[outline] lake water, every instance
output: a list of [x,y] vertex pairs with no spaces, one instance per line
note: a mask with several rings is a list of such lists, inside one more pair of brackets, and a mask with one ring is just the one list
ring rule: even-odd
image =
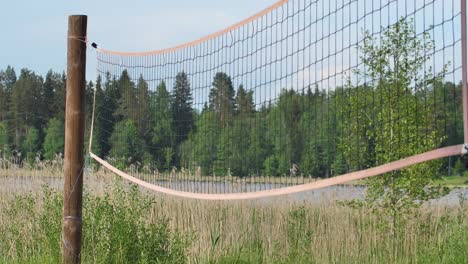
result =
[[[363,198],[366,190],[366,186],[350,185],[338,185],[316,190],[270,198],[259,199],[258,202],[263,203],[278,202],[306,202],[314,204],[320,204],[344,200]],[[177,181],[155,181],[153,184],[173,189],[186,191],[206,193],[220,193],[247,192],[264,190],[289,186],[288,184],[254,183],[247,183],[239,184],[227,182],[219,182],[215,183],[211,182]],[[44,185],[60,191],[63,189],[63,179],[50,177],[0,177],[0,193],[18,193],[35,191],[39,191]],[[439,199],[429,201],[426,205],[430,205],[454,206],[459,204],[460,195],[468,199],[468,188],[454,188],[449,195]],[[102,192],[108,189],[112,182],[108,180],[102,180],[85,177],[85,188],[94,191]]]

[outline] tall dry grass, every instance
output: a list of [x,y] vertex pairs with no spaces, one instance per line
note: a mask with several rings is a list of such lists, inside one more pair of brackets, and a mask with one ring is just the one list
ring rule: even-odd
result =
[[189,250],[191,259],[219,262],[244,261],[251,263],[270,262],[287,263],[466,263],[467,258],[466,251],[468,239],[466,231],[468,226],[466,219],[467,214],[466,205],[462,204],[457,207],[422,208],[415,216],[400,226],[397,230],[393,230],[387,220],[372,214],[366,209],[357,210],[335,204],[311,205],[304,203],[270,202],[266,203],[252,202],[209,202],[178,200],[174,201],[160,199],[151,210],[151,218],[169,217],[173,227],[186,232],[196,234],[196,239]]
[[[338,205],[333,199],[316,204],[283,199],[234,202],[210,202],[170,198],[129,186],[107,172],[97,171],[85,177],[84,243],[83,254],[85,263],[151,263],[149,256],[160,256],[159,263],[382,263],[468,263],[467,207],[464,197],[460,197],[460,202],[453,206],[424,207],[397,228],[391,228],[386,219],[365,209],[354,209]],[[25,168],[4,168],[0,173],[1,186],[0,192],[0,262],[8,263],[39,262],[53,262],[58,259],[60,248],[61,199],[60,184],[44,189],[41,185],[50,185],[50,180],[40,176],[56,172],[30,169],[37,177],[24,177]],[[149,249],[153,247],[167,249],[155,252]],[[118,256],[107,254],[102,252],[115,252]],[[11,181],[20,177],[20,182]],[[2,184],[8,179],[9,185]],[[129,254],[135,251],[140,254]]]

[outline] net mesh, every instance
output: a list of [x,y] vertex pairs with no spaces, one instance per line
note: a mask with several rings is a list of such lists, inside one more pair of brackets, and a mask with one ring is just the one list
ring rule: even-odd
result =
[[[91,152],[119,171],[149,184],[182,192],[216,194],[256,192],[312,183],[320,179],[366,170],[463,142],[461,31],[461,14],[459,1],[360,0],[326,1],[289,0],[279,2],[262,12],[218,33],[174,48],[140,53],[128,53],[97,49],[97,79]],[[446,160],[436,160],[422,166],[434,166],[436,172],[447,168]],[[459,154],[454,147],[436,157]],[[409,165],[423,161],[425,157],[411,160]]]

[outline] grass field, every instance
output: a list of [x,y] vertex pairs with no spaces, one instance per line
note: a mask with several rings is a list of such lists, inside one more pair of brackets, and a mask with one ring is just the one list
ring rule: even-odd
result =
[[466,174],[462,176],[453,175],[455,176],[447,176],[440,178],[442,179],[435,180],[435,184],[439,184],[447,186],[458,187],[468,187],[468,174]]
[[[275,204],[249,201],[239,202],[207,202],[169,198],[146,192],[113,178],[105,181],[105,188],[92,188],[88,182],[84,207],[83,246],[83,263],[467,263],[468,227],[468,211],[464,196],[456,205],[449,207],[424,207],[418,210],[415,215],[395,229],[381,215],[373,214],[367,209],[352,209],[332,202],[315,205],[300,202],[292,203],[279,199]],[[61,193],[49,188],[38,188],[32,191],[18,193],[3,191],[0,195],[0,263],[60,263],[60,243],[62,200]]]

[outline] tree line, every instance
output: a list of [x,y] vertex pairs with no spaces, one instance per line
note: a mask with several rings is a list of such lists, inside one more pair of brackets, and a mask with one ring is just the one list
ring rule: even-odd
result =
[[[254,91],[245,89],[241,84],[235,90],[231,78],[225,73],[219,72],[214,77],[208,101],[201,111],[192,107],[193,95],[187,75],[183,72],[178,74],[171,93],[163,81],[152,91],[142,77],[135,84],[124,70],[119,79],[106,75],[103,81],[99,75],[95,84],[89,82],[87,86],[86,107],[88,124],[91,119],[94,88],[96,92],[96,102],[93,150],[98,156],[122,158],[128,166],[137,162],[152,164],[159,170],[169,170],[173,168],[201,169],[204,174],[247,176],[252,175],[288,175],[292,173],[324,177],[341,174],[348,171],[370,167],[385,162],[377,159],[377,148],[387,146],[389,142],[383,142],[379,147],[376,141],[385,141],[388,120],[381,121],[381,127],[366,125],[365,118],[376,121],[376,116],[379,111],[392,95],[382,94],[388,90],[369,86],[353,87],[345,86],[326,91],[317,87],[308,87],[301,92],[285,88],[273,102],[256,105],[254,101]],[[49,71],[44,78],[27,69],[22,69],[18,77],[11,66],[0,72],[0,143],[3,155],[20,155],[25,161],[32,162],[36,159],[50,159],[63,152],[66,75]],[[399,94],[398,106],[389,105],[387,109],[400,107],[400,112],[420,113],[410,120],[425,120],[420,130],[411,132],[421,139],[435,137],[442,140],[432,147],[462,143],[461,104],[461,85],[448,82],[437,82],[418,93],[409,93],[405,99]],[[401,129],[398,141],[412,141],[411,136]],[[404,153],[397,157],[392,157],[391,161],[403,157]],[[86,131],[89,136],[89,124]]]
[[2,157],[13,156],[31,163],[38,159],[53,159],[56,154],[63,153],[64,139],[65,97],[66,90],[65,88],[66,78],[65,74],[56,73],[51,70],[46,74],[45,78],[27,69],[22,69],[18,77],[13,67],[9,66],[4,70],[0,70],[0,153]]

